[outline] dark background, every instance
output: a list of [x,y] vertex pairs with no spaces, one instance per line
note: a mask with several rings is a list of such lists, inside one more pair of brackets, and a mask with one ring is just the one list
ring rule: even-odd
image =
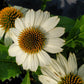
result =
[[[52,0],[48,2],[47,1],[47,5],[45,9],[45,10],[49,11],[51,14],[56,15],[66,16],[71,18],[75,19],[80,16],[84,14],[84,0]],[[12,5],[12,6],[16,5],[24,7],[31,9],[32,9],[36,10],[41,9],[42,1],[40,0],[0,0],[0,10],[5,7],[9,5],[8,4]],[[0,80],[0,84],[21,84],[21,82],[25,75],[25,74],[26,73],[22,74],[18,77],[20,78],[14,78],[16,79],[11,78],[10,80],[6,80],[5,82],[2,83]],[[31,84],[36,84],[34,82]],[[84,51],[80,51],[83,52],[84,54]],[[32,83],[32,80],[31,81]]]
[[[67,17],[75,18],[83,14],[84,14],[84,0],[52,0],[48,2],[47,1],[47,6],[45,10],[50,11],[51,14],[56,15],[69,16]],[[41,7],[42,1],[40,0],[5,0],[8,4],[15,5],[17,5],[32,9],[36,10],[41,9]]]

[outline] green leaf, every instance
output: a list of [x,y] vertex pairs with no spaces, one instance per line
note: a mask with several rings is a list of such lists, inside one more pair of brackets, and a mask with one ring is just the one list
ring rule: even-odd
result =
[[84,32],[79,34],[79,38],[83,38],[84,40]]
[[84,26],[83,24],[80,28],[80,32],[84,32]]
[[32,72],[32,74],[33,78],[37,81],[40,81],[38,79],[38,75],[41,75],[42,74],[39,66],[36,72]]
[[74,38],[74,37],[78,35],[80,31],[79,26],[80,28],[79,24],[80,26],[80,21],[78,20],[76,20],[76,22],[74,26],[69,33],[68,39]]
[[1,71],[0,76],[0,80],[2,80],[3,81],[12,77],[15,78],[15,76],[19,76],[17,75],[21,73],[19,68],[18,67],[16,63],[14,63],[8,62],[10,63],[6,62],[0,62],[0,73]]
[[72,28],[74,26],[75,22],[73,19],[67,17],[61,16],[59,16],[60,20],[60,21],[57,26],[64,27],[66,32],[69,32]]
[[83,17],[82,15],[80,19],[81,20],[77,19],[75,25],[74,26],[69,33],[68,39],[70,39],[79,34],[80,32],[80,28],[82,32],[83,31],[84,19],[84,14]]
[[27,73],[21,84],[31,84],[30,81],[29,71],[27,71]]
[[16,63],[14,58],[9,56],[8,55],[8,48],[3,45],[0,44],[0,73],[1,71],[0,76],[0,80],[2,80],[3,81],[12,77],[14,78],[14,77],[19,75],[21,72],[19,67]]
[[[82,41],[84,38],[84,32],[83,34],[84,30],[84,15],[82,16],[81,17],[81,18],[76,20],[74,27],[70,30],[69,34],[66,39],[66,42],[68,43],[66,43],[68,47],[73,47],[73,48],[77,47],[77,45],[81,46],[80,42],[81,44],[82,42]],[[77,42],[77,40],[78,40],[78,41]]]

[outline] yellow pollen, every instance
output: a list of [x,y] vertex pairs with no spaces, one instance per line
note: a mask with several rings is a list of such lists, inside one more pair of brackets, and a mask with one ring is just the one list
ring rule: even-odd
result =
[[6,32],[10,29],[9,28],[15,27],[15,24],[14,23],[16,18],[18,17],[19,18],[23,16],[23,14],[18,10],[13,7],[7,7],[3,9],[0,11],[0,22],[1,28],[3,28]]
[[41,32],[37,27],[36,30],[33,26],[33,28],[27,28],[22,31],[19,36],[18,41],[20,48],[24,51],[30,54],[34,53],[38,53],[38,51],[42,49],[45,44],[45,36],[43,32],[42,34],[42,30]]
[[59,84],[83,84],[84,82],[79,76],[75,75],[74,75],[70,73],[70,74],[64,77],[65,78],[60,78],[63,80],[58,83]]

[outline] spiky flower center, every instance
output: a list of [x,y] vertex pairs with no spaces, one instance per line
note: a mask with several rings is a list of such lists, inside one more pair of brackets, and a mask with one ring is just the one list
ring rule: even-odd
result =
[[10,30],[8,29],[14,27],[16,25],[14,23],[16,18],[18,17],[19,18],[23,16],[23,14],[18,10],[13,7],[7,7],[3,9],[0,11],[0,22],[1,28],[2,28],[6,31]]
[[83,84],[83,80],[78,76],[76,75],[70,74],[68,75],[63,78],[62,77],[62,81],[58,84]]
[[18,40],[19,38],[18,42],[21,49],[28,53],[32,53],[30,54],[35,53],[36,53],[40,50],[42,49],[45,44],[45,36],[43,32],[37,28],[27,28],[23,30],[20,34]]

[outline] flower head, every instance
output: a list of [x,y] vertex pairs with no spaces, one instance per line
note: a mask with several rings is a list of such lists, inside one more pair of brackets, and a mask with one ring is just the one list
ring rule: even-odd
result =
[[60,38],[64,33],[64,28],[60,27],[54,27],[58,24],[59,20],[58,16],[52,17],[51,18],[49,12],[44,12],[40,10],[39,10],[35,12],[35,11],[31,9],[32,10],[30,10],[26,13],[25,17],[21,19],[17,18],[15,21],[15,27],[17,28],[12,28],[11,31],[12,32],[14,33],[14,37],[13,35],[12,38],[14,42],[14,44],[10,46],[9,51],[9,55],[12,56],[16,56],[16,61],[18,65],[22,64],[23,68],[27,70],[28,69],[30,69],[32,71],[36,71],[39,65],[41,66],[48,65],[51,61],[50,57],[46,52],[46,51],[52,53],[57,53],[62,51],[63,49],[61,48],[64,44],[65,41],[64,40]]
[[39,80],[44,84],[84,84],[84,63],[79,69],[78,71],[77,68],[77,62],[75,54],[70,53],[70,55],[67,62],[67,60],[66,60],[64,56],[60,54],[57,56],[57,60],[52,59],[52,64],[51,62],[50,66],[41,67],[43,68],[41,70],[42,72],[44,74],[39,76]]
[[18,11],[18,7],[14,6],[16,7],[7,7],[1,10],[0,13],[0,40],[2,38],[4,34],[6,34],[5,37],[5,42],[4,40],[5,45],[10,45],[12,41],[11,39],[11,35],[10,28],[14,28],[15,26],[15,20],[16,18],[20,18],[24,15],[23,14],[19,9]]
[[14,24],[15,26],[14,22],[17,17],[20,18],[18,17],[22,17],[23,14],[18,10],[13,7],[7,7],[3,9],[0,11],[0,21],[1,29],[2,27],[4,31],[5,29],[6,33],[9,29],[10,28],[15,27]]

